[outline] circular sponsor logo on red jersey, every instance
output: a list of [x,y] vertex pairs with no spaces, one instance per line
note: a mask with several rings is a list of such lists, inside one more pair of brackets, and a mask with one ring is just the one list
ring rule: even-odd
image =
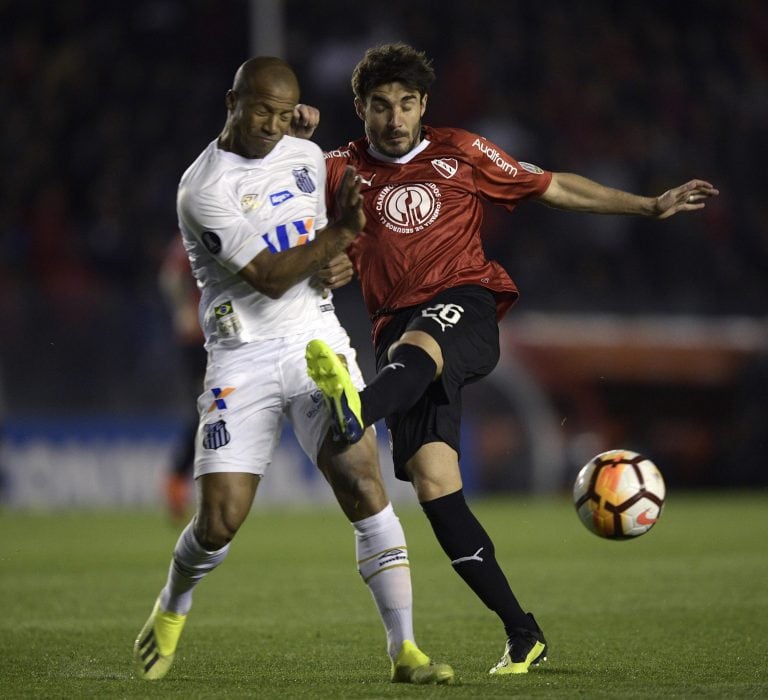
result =
[[437,219],[441,208],[441,195],[439,187],[435,183],[427,182],[384,187],[377,196],[376,203],[376,209],[381,224],[397,233],[408,234],[420,231],[429,226]]

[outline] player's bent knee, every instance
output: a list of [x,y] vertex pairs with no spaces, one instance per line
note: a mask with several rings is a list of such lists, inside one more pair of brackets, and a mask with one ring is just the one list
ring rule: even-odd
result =
[[195,529],[195,535],[200,545],[207,551],[212,552],[220,549],[230,542],[235,536],[237,529],[228,527],[222,523],[212,523],[208,522],[204,527]]
[[260,480],[259,476],[248,473],[213,473],[204,475],[200,479],[200,497],[195,522],[195,535],[200,545],[208,551],[215,551],[220,549],[231,541],[249,513]]
[[195,536],[202,547],[208,551],[218,551],[232,540],[242,524],[244,517],[237,509],[226,505],[211,512],[198,512],[195,525]]

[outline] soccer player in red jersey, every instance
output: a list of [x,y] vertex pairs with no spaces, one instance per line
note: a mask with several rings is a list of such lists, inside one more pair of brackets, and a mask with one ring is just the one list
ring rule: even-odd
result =
[[378,375],[358,394],[342,364],[320,339],[307,345],[307,367],[336,416],[337,438],[351,443],[360,438],[365,427],[384,417],[391,434],[397,478],[410,481],[439,541],[458,574],[503,623],[507,639],[504,654],[490,674],[523,673],[547,657],[545,636],[531,614],[523,611],[495,557],[493,543],[464,500],[460,464],[461,387],[490,373],[499,358],[498,321],[517,300],[517,287],[500,265],[486,258],[481,243],[482,199],[513,210],[521,200],[535,200],[559,209],[606,214],[629,214],[664,219],[677,213],[700,210],[717,191],[708,181],[691,180],[656,197],[643,197],[607,187],[575,174],[549,171],[516,159],[482,137],[457,128],[432,128],[421,123],[434,73],[427,56],[400,42],[369,49],[352,74],[355,110],[364,124],[366,136],[326,155],[328,193],[336,192],[348,164],[354,166],[361,183],[366,225],[347,250],[361,283],[364,299],[372,320]]

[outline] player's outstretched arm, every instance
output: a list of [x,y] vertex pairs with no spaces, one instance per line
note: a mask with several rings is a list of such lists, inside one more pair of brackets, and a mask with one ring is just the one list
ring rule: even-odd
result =
[[645,197],[605,186],[582,176],[571,173],[554,173],[549,187],[544,194],[539,197],[539,201],[549,206],[565,210],[605,214],[630,214],[664,219],[680,211],[695,211],[704,208],[706,199],[719,194],[718,190],[707,181],[696,179],[669,190],[657,197]]

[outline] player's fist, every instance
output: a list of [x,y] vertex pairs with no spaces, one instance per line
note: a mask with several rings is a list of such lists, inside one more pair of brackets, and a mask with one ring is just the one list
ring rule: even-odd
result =
[[320,117],[320,113],[318,109],[309,105],[298,103],[294,109],[289,134],[296,137],[310,139],[319,124]]
[[313,286],[324,289],[337,289],[350,282],[354,275],[354,271],[352,263],[346,253],[342,253],[328,261],[326,266],[319,270],[312,279]]

